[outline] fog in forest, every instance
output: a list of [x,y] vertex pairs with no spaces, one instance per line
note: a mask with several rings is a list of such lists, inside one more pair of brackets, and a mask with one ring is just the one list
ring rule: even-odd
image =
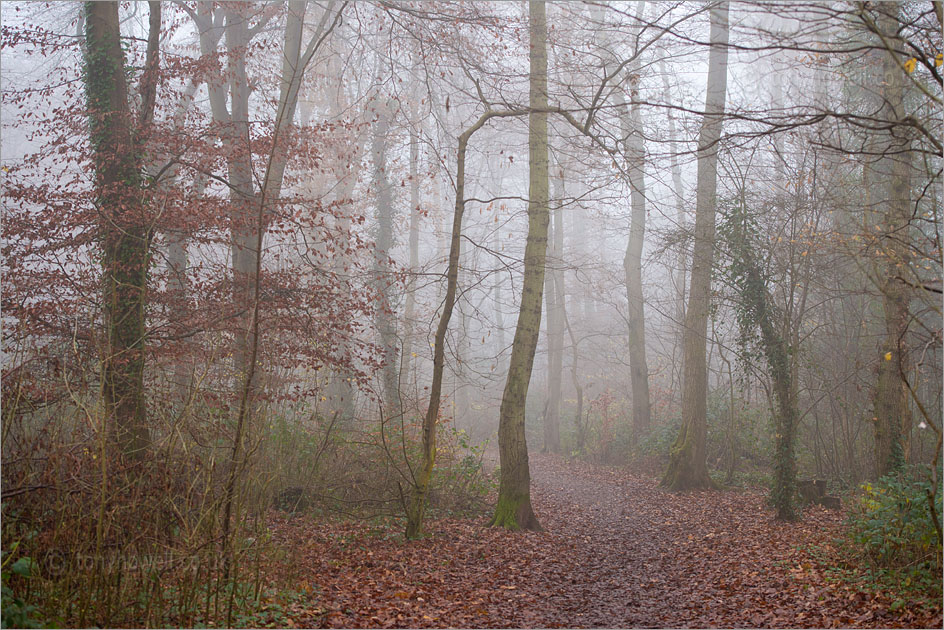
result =
[[[2,24],[2,517],[4,626],[471,626],[940,625],[942,393],[942,7],[941,2],[342,2],[2,2]],[[705,585],[691,584],[685,564],[711,552]],[[767,587],[783,571],[777,603],[737,603]],[[553,596],[560,584],[592,584],[595,595]],[[826,588],[835,566],[847,572]]]

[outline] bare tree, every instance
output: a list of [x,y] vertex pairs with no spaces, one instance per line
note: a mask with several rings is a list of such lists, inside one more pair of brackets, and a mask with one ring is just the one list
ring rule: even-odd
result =
[[707,467],[706,439],[707,429],[707,364],[706,359],[707,325],[710,304],[711,278],[715,241],[715,227],[718,153],[726,98],[728,42],[728,2],[719,2],[710,9],[711,25],[709,63],[705,112],[698,142],[698,163],[694,253],[683,340],[683,360],[684,364],[682,422],[681,430],[671,450],[669,467],[662,481],[663,486],[678,490],[713,486]]
[[530,66],[529,169],[528,235],[525,251],[525,266],[520,309],[500,412],[499,440],[501,475],[498,501],[491,524],[512,529],[541,529],[530,503],[530,473],[525,428],[525,405],[540,328],[549,218],[548,206],[547,61],[546,5],[540,0],[532,0],[529,4],[530,26]]

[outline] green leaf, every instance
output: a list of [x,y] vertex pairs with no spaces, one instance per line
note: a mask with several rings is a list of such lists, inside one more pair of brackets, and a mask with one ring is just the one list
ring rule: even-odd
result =
[[10,570],[14,573],[26,577],[30,577],[34,563],[30,557],[21,557],[13,563]]

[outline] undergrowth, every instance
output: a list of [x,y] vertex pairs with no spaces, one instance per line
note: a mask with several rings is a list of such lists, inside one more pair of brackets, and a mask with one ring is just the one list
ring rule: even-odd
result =
[[852,585],[867,592],[892,594],[891,611],[907,606],[915,606],[938,611],[942,606],[942,541],[930,509],[935,510],[940,524],[942,507],[941,492],[934,493],[926,471],[915,466],[861,486],[859,494],[853,497],[843,536],[831,546],[823,546],[809,550],[822,566],[827,579]]

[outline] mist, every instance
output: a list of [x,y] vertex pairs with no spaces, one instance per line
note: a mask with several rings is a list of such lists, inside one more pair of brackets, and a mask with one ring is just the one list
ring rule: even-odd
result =
[[[941,3],[763,2],[291,2],[3,2],[0,125],[3,200],[2,407],[4,625],[462,627],[789,625],[939,626],[941,614],[942,286]],[[888,576],[870,589],[854,576],[839,581],[853,595],[833,597],[825,576],[838,565]],[[701,555],[705,579],[692,581],[688,561]]]

